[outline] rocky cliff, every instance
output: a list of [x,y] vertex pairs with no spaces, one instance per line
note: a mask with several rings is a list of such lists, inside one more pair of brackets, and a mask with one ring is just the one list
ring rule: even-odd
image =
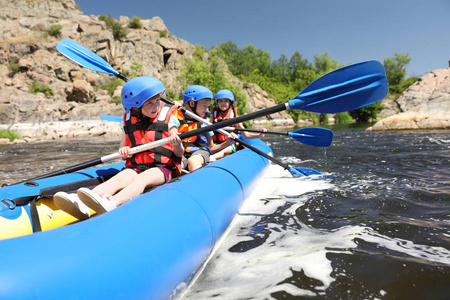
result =
[[391,107],[391,111],[384,111],[389,115],[392,111],[392,107],[396,107],[399,113],[390,116],[378,122],[373,126],[367,129],[368,131],[412,129],[421,129],[450,128],[450,69],[443,69],[435,70],[421,77],[417,82],[412,85],[395,101],[385,99],[386,103]]
[[[132,70],[133,64],[143,65],[138,75],[146,75],[155,77],[163,81],[168,89],[178,94],[182,93],[181,86],[177,79],[183,66],[182,56],[192,57],[193,46],[189,42],[172,35],[159,17],[143,20],[141,29],[127,29],[127,36],[115,40],[113,34],[98,17],[84,15],[73,0],[0,0],[0,124],[32,123],[36,124],[46,122],[90,120],[98,120],[98,116],[102,114],[122,115],[123,106],[112,103],[113,96],[120,95],[121,86],[111,94],[105,90],[105,82],[110,75],[95,72],[78,66],[57,52],[55,47],[63,38],[70,38],[95,52],[120,72]],[[256,84],[244,84],[235,79],[247,96],[247,108],[252,111],[275,105],[274,101]],[[260,120],[260,122],[281,125],[294,125],[293,121],[286,113],[282,112]],[[55,36],[45,34],[53,26],[61,26],[60,33]],[[36,92],[35,85],[50,88],[52,93]],[[121,17],[119,21],[125,26],[129,23],[129,17]]]

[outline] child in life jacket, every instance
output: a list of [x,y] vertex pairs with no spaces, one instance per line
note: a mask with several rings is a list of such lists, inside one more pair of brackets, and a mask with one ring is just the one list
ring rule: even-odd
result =
[[[173,176],[181,175],[181,161],[184,150],[182,143],[178,135],[179,122],[174,113],[178,107],[173,105],[164,104],[160,99],[165,90],[163,83],[155,78],[143,76],[129,80],[123,87],[121,95],[122,103],[125,109],[124,125],[119,152],[126,161],[125,168],[109,180],[97,186],[92,190],[85,188],[78,189],[77,194],[70,194],[63,192],[59,192],[54,195],[54,202],[57,207],[81,220],[89,218],[91,208],[99,214],[107,212],[141,194],[145,188],[166,183],[171,180]],[[131,155],[130,148],[155,141],[164,138],[168,138],[169,144]]]
[[[232,132],[232,138],[225,139],[223,144],[219,145],[214,145],[212,137],[214,132],[208,132],[203,134],[191,137],[183,140],[184,150],[183,167],[188,169],[191,172],[209,163],[211,154],[221,151],[230,145],[234,143],[233,137],[234,138],[238,137]],[[206,87],[199,85],[193,85],[187,88],[183,96],[183,102],[185,109],[205,119],[209,116],[208,106],[213,98],[212,92]],[[178,111],[177,116],[180,122],[180,127],[178,128],[178,132],[182,133],[194,130],[203,126],[205,126],[198,121],[186,115],[182,111]]]
[[[237,107],[234,106],[235,101],[234,94],[230,90],[226,89],[222,89],[216,93],[215,98],[215,106],[212,111],[211,116],[211,123],[217,123],[221,121],[237,117]],[[225,156],[237,152],[237,144],[232,144],[221,151],[214,154],[214,159],[219,159]],[[247,139],[257,138],[261,138],[265,136],[265,132],[267,132],[267,129],[262,129],[263,133],[253,133],[242,131],[241,134]],[[222,144],[226,140],[226,136],[215,131],[213,138],[213,142],[216,144]],[[237,129],[241,128],[245,129],[240,123],[233,125]]]

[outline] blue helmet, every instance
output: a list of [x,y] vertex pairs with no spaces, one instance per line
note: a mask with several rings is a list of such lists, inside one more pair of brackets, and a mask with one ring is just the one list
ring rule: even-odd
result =
[[201,99],[208,98],[212,100],[213,99],[213,95],[211,91],[207,88],[205,86],[197,85],[193,85],[189,87],[188,87],[185,92],[183,96],[183,104],[185,104],[189,101],[192,100],[196,102],[197,101]]
[[215,101],[217,104],[217,100],[222,98],[229,99],[234,105],[235,100],[234,95],[230,90],[226,89],[221,89],[223,90],[218,91],[215,96]]
[[128,114],[132,107],[139,108],[150,98],[156,95],[165,91],[164,84],[159,80],[155,78],[146,76],[140,76],[142,77],[137,77],[130,80],[124,85],[121,94],[121,98],[122,104]]

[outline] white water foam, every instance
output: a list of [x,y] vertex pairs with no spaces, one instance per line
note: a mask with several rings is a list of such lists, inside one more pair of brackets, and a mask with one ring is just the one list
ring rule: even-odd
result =
[[[418,245],[411,242],[384,236],[370,228],[361,226],[346,226],[333,231],[321,230],[309,227],[298,220],[294,212],[307,201],[309,192],[317,194],[326,189],[336,188],[329,182],[324,180],[309,180],[294,178],[288,172],[277,166],[271,165],[252,196],[246,201],[223,239],[219,243],[202,271],[180,299],[209,299],[215,297],[219,299],[269,299],[272,293],[284,291],[294,296],[308,296],[325,295],[325,291],[335,279],[332,275],[333,269],[330,261],[327,257],[328,253],[352,254],[350,249],[357,248],[356,238],[380,245],[381,247],[400,252],[417,261],[424,260],[441,264],[449,264],[450,252],[443,248]],[[294,271],[299,272],[303,271],[306,276],[321,281],[322,285],[315,286],[309,290],[300,288],[286,280],[292,276]],[[255,236],[264,236],[265,231],[270,233],[264,242],[244,252],[230,252],[229,249],[238,244],[253,241]],[[285,204],[292,204],[289,208],[282,212],[283,222],[270,222],[261,225],[263,218],[274,213]],[[265,226],[262,232],[255,233],[255,225]],[[339,277],[347,274],[338,274]]]

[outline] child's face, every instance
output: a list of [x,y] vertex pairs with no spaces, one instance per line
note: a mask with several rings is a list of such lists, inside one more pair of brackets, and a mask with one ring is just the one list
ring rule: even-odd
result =
[[159,94],[152,97],[145,102],[144,103],[142,106],[142,112],[144,116],[151,118],[155,118],[157,115],[159,111],[160,107],[160,96]]
[[230,100],[226,98],[222,98],[217,100],[217,104],[220,110],[224,111],[228,109],[230,106],[230,102],[231,102]]
[[[197,101],[196,113],[200,116],[204,116],[205,115],[211,100],[212,99],[204,98]],[[193,101],[192,99],[191,101]]]

